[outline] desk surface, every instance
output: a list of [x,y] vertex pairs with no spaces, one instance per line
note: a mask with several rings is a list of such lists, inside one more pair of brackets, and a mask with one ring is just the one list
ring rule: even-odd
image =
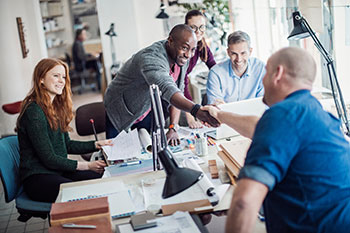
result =
[[[71,187],[79,185],[83,185],[103,182],[107,182],[112,180],[117,181],[123,181],[127,185],[133,185],[142,188],[141,181],[148,178],[158,179],[157,178],[165,178],[165,173],[162,169],[162,171],[153,171],[139,174],[139,173],[122,176],[113,177],[91,180],[75,182],[62,184],[60,188],[60,192],[55,202],[61,202],[62,194],[61,190],[64,188]],[[209,146],[209,152],[207,156],[200,157],[206,162],[201,167],[206,174],[208,171],[208,160],[213,159],[217,160],[217,166],[219,171],[225,170],[224,164],[217,154],[218,150],[218,146]],[[229,209],[233,193],[234,187],[231,185],[227,192],[217,206],[215,206],[214,211],[220,211]],[[112,224],[114,229],[116,224],[126,223],[129,222],[129,218],[123,218],[119,219],[113,220]],[[243,137],[240,136],[229,139],[233,141],[238,140],[242,140]],[[220,139],[219,141],[216,143],[220,143]],[[226,141],[225,139],[221,141]]]

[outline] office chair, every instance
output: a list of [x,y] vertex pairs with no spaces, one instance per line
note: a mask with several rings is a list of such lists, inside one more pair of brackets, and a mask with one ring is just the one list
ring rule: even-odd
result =
[[17,102],[5,104],[3,105],[2,106],[3,111],[7,113],[12,115],[15,114],[19,113],[20,111],[22,101],[17,101]]
[[[72,67],[72,60],[69,54],[67,53],[65,53],[65,60],[69,67],[69,75],[71,79],[71,83],[72,87],[71,88],[72,92],[76,92],[77,90],[78,94],[80,94],[89,87],[92,89],[96,88],[96,84],[94,83],[90,84],[92,85],[87,85],[87,80],[91,79],[95,79],[94,76],[95,76],[95,72],[91,72],[90,70],[84,68],[83,70],[79,71]],[[80,85],[76,86],[73,86],[73,84],[79,82]]]
[[207,93],[205,93],[202,97],[201,105],[203,106],[207,105],[208,101]]
[[[92,103],[80,106],[76,111],[75,122],[77,132],[79,136],[83,136],[94,135],[94,133],[92,125],[89,119],[93,119],[97,135],[98,134],[104,132],[105,132],[105,108],[103,102],[94,102],[96,103]],[[92,153],[88,153],[90,154],[85,154],[81,155],[84,160],[89,161],[91,157]]]
[[15,199],[16,205],[17,210],[20,215],[17,219],[19,221],[24,222],[28,221],[31,217],[40,217],[46,219],[50,211],[51,207],[51,203],[40,202],[31,200],[24,191],[20,181],[19,174],[19,169],[20,157],[18,140],[17,136],[11,136],[0,139],[0,175],[4,190],[6,203],[8,203]]

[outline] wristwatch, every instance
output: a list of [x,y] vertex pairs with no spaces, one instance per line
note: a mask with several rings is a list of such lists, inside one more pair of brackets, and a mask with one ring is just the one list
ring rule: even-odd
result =
[[195,104],[192,108],[190,112],[192,116],[196,118],[197,113],[198,111],[201,107],[201,105],[197,104]]

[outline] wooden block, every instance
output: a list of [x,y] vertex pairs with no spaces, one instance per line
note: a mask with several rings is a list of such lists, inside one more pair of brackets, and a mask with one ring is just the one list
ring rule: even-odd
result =
[[227,173],[230,179],[230,181],[232,185],[236,186],[236,178],[238,178],[234,176],[229,170],[229,168],[228,170],[226,166],[225,166],[227,170]]
[[53,203],[50,213],[50,222],[52,226],[58,226],[65,223],[70,223],[80,221],[91,221],[98,218],[104,218],[108,221],[112,221],[111,220],[109,209],[108,201],[107,197],[103,197],[99,198],[95,198],[83,200],[69,202],[57,203]]
[[216,162],[216,160],[208,160],[209,170],[212,179],[218,179],[219,177],[218,170]]
[[218,171],[217,167],[214,167],[210,169],[211,177],[213,179],[218,179],[219,177]]
[[220,146],[227,155],[229,155],[230,159],[240,168],[243,167],[246,155],[251,143],[251,140],[249,139],[244,139],[239,141],[227,142],[221,143]]
[[233,176],[238,177],[238,176],[240,169],[240,168],[235,165],[228,157],[223,151],[219,151],[218,154],[219,156],[223,161],[228,171],[229,170]]
[[187,211],[191,213],[195,213],[197,214],[201,213],[212,212],[214,208],[211,204],[208,199],[204,199],[206,200],[202,200],[187,202],[173,204],[165,205],[162,206],[162,211],[163,215],[170,215],[176,212],[177,211]]

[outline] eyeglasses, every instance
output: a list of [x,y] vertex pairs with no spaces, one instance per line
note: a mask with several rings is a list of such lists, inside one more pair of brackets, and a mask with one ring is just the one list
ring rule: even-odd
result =
[[199,29],[200,32],[204,32],[206,30],[206,26],[204,25],[202,25],[198,27],[196,25],[192,25],[190,26],[194,32],[197,32]]

